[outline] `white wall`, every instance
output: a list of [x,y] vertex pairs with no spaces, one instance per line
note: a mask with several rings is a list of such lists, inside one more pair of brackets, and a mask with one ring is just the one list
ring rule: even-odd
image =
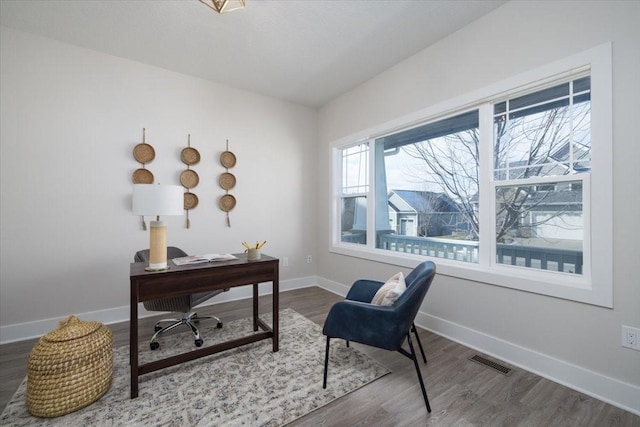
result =
[[640,73],[640,2],[587,1],[549,2],[513,1],[339,98],[321,109],[319,124],[320,153],[319,178],[319,228],[318,238],[319,274],[330,285],[338,287],[361,277],[386,278],[400,268],[329,253],[330,238],[330,142],[399,118],[504,79],[607,42],[613,45],[614,173],[614,278],[614,310],[438,275],[419,316],[419,323],[450,337],[640,414],[640,352],[621,347],[621,324],[640,327],[640,286],[636,229],[640,213],[638,160],[640,156],[637,119],[640,115],[640,87],[637,77]]
[[[190,213],[191,229],[185,229],[185,218],[168,217],[169,243],[193,253],[220,252],[243,252],[241,241],[268,240],[263,252],[273,256],[289,258],[289,267],[280,269],[282,281],[312,276],[312,264],[306,264],[306,254],[314,254],[316,202],[310,188],[315,186],[316,111],[176,73],[23,33],[7,28],[1,28],[1,174],[0,323],[3,342],[12,339],[5,333],[44,319],[55,319],[71,314],[106,312],[105,318],[129,312],[129,265],[136,250],[148,247],[149,236],[130,212],[131,174],[139,165],[132,157],[132,148],[142,140],[142,130],[145,126],[147,140],[155,149],[157,158],[146,166],[161,184],[179,184],[179,173],[187,167],[180,160],[180,150],[187,145],[187,134],[191,133],[191,145],[200,151],[202,161],[192,168],[200,175],[200,184],[192,190],[199,196],[199,206]],[[233,191],[238,203],[230,215],[231,228],[225,227],[225,217],[216,204],[223,192],[216,179],[224,170],[218,159],[227,139],[239,162],[232,170],[238,181]]]

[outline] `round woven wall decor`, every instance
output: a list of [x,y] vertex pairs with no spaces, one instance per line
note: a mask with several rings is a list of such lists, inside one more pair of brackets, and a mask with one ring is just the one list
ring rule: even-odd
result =
[[223,166],[228,169],[233,168],[236,164],[236,157],[232,152],[228,151],[224,151],[220,156],[220,161]]
[[143,168],[139,168],[134,171],[132,175],[132,180],[134,184],[152,184],[154,180],[153,174],[148,170]]
[[154,148],[150,145],[145,142],[138,144],[134,147],[133,152],[133,156],[136,161],[143,164],[148,163],[154,160],[155,156],[155,152]]
[[236,184],[236,179],[234,175],[230,173],[226,172],[220,175],[219,180],[219,184],[223,189],[228,190],[233,188]]
[[190,192],[186,192],[185,194],[184,192],[184,209],[188,211],[198,206],[199,200],[196,194]]
[[188,189],[192,188],[198,185],[199,181],[199,177],[197,173],[193,170],[187,169],[182,172],[180,176],[180,181],[183,186]]
[[225,212],[229,212],[230,211],[234,208],[236,204],[236,200],[235,197],[229,194],[225,194],[220,198],[219,205],[221,210]]
[[143,137],[142,142],[136,145],[133,150],[133,155],[134,159],[143,165],[150,162],[154,160],[155,156],[155,151],[153,147],[145,142],[146,134],[146,130],[147,129],[143,128]]
[[194,165],[200,162],[200,156],[199,152],[195,149],[190,147],[185,147],[181,152],[181,159],[184,164],[189,165]]

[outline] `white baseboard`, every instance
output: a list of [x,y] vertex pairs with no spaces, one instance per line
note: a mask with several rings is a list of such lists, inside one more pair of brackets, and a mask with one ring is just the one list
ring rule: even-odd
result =
[[[59,317],[3,326],[0,327],[0,344],[4,344],[41,337],[48,332],[57,328],[58,322],[66,317]],[[130,320],[129,305],[103,310],[73,314],[82,320],[98,321],[104,324],[112,324]],[[220,294],[202,306],[219,304],[223,302],[252,298],[252,287],[236,287],[227,292]],[[312,286],[318,282],[316,275],[294,279],[280,281],[280,290],[284,291]],[[271,282],[259,284],[259,295],[271,294]],[[147,312],[140,303],[139,310],[139,317],[142,318],[157,315],[157,312]]]
[[316,285],[326,290],[345,298],[351,286],[344,285],[340,283],[334,282],[321,277],[317,277]]
[[[521,368],[640,416],[640,387],[617,380],[581,367],[483,333],[428,314],[420,310],[414,323],[419,326],[453,341]],[[40,337],[57,326],[58,321],[63,318],[55,318],[0,327],[0,344]],[[346,296],[350,286],[314,276],[281,281],[279,290],[284,291],[313,286],[317,286],[341,296]],[[100,321],[106,325],[129,320],[129,305],[112,309],[76,314],[80,318]],[[247,287],[239,287],[218,296],[208,305],[214,305],[223,302],[251,298],[251,289]],[[271,283],[260,284],[260,295],[271,294]],[[153,315],[140,307],[140,317],[147,317]]]
[[470,348],[486,354],[560,384],[640,416],[640,387],[615,379],[567,362],[503,340],[431,315],[421,311],[417,316],[415,321],[416,325]]

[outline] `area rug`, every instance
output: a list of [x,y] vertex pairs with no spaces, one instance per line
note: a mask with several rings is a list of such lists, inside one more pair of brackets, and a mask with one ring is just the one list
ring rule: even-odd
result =
[[[130,399],[130,379],[128,346],[115,349],[113,383],[110,389],[101,399],[78,411],[56,418],[46,419],[33,417],[28,413],[25,402],[26,380],[22,383],[0,417],[0,426],[280,426],[291,422],[389,373],[388,369],[353,347],[347,347],[338,340],[331,346],[328,389],[322,389],[322,381],[326,338],[322,334],[319,326],[291,309],[280,311],[280,351],[273,354],[271,340],[262,341],[145,375],[140,377],[139,398]],[[161,337],[161,349],[151,352],[147,342],[141,344],[140,359],[142,363],[194,348],[191,332]],[[200,329],[206,346],[253,332],[251,318],[225,323],[222,329],[215,329],[215,321]],[[261,317],[270,325],[272,320],[270,314]]]

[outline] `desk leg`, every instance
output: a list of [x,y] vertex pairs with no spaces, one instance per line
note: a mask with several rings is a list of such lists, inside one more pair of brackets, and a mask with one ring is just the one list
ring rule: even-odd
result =
[[254,331],[258,331],[258,314],[259,316],[258,309],[259,302],[258,297],[258,283],[254,283],[253,286],[253,329]]
[[130,314],[130,359],[131,381],[131,399],[138,397],[138,290],[137,286],[132,283],[131,287]]
[[273,337],[273,352],[278,352],[279,348],[279,276],[276,263],[276,270],[275,277],[273,281],[273,294],[272,298],[273,310],[273,328],[272,326],[274,336]]

